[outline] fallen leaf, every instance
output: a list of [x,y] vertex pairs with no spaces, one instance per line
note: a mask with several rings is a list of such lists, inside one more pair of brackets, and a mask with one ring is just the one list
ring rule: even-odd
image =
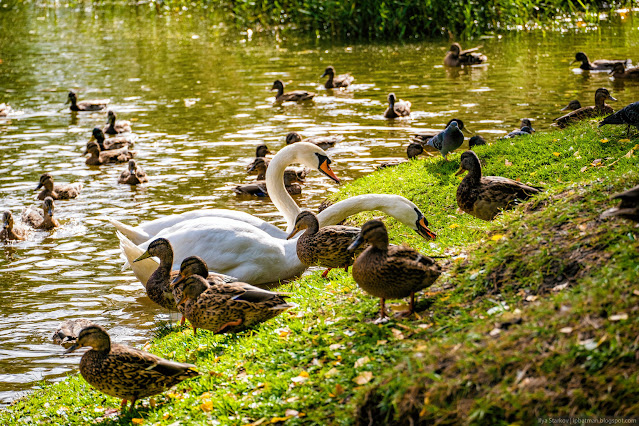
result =
[[628,315],[625,313],[621,313],[619,314],[613,315],[609,317],[610,321],[617,321],[626,320],[628,319]]
[[394,337],[399,340],[401,340],[405,339],[405,337],[403,333],[399,330],[394,328],[390,330],[392,331]]
[[339,349],[343,348],[343,345],[338,343],[337,343],[329,346],[329,349],[334,351]]
[[604,138],[605,139],[601,139],[600,142],[605,143],[609,142],[609,140]]
[[288,417],[296,417],[300,414],[299,411],[292,409],[287,409],[285,412],[285,416]]
[[451,224],[449,227],[449,229],[455,229],[459,227],[459,224],[453,223],[455,224]]
[[558,152],[553,152],[553,155],[557,157],[559,157],[561,154]]
[[512,166],[512,162],[508,161],[510,160],[505,159],[505,166]]
[[602,163],[602,159],[595,159],[591,164],[591,165],[596,167],[597,166],[601,164]]
[[144,419],[140,418],[135,418],[131,419],[132,423],[135,424],[139,425],[144,423]]
[[[388,340],[378,340],[377,343],[377,345],[386,345],[388,342]],[[636,293],[637,291],[636,295],[639,295],[639,291],[635,290]]]
[[335,375],[339,374],[339,371],[334,367],[330,369],[325,375],[327,377],[335,376]]
[[559,332],[565,334],[570,334],[573,330],[573,328],[571,327],[564,327],[560,329]]
[[354,365],[354,368],[358,368],[370,362],[370,358],[367,356],[363,357],[362,357],[357,360]]
[[284,422],[293,417],[291,416],[287,416],[283,417],[273,417],[270,422],[273,424],[277,423]]
[[625,158],[631,158],[633,156],[635,149],[636,148],[632,148],[632,150],[631,148],[629,152],[624,155]]
[[306,371],[302,371],[298,376],[292,378],[291,381],[293,381],[295,383],[302,383],[308,380],[309,379],[309,375]]
[[200,405],[200,409],[205,412],[209,412],[212,411],[213,405],[213,404],[212,400],[208,399],[210,400],[206,400]]
[[171,413],[167,413],[169,412],[165,413],[164,413],[162,417],[165,421],[166,420],[171,417]]
[[588,168],[588,166],[585,166],[581,168],[580,171],[581,173],[585,172]]
[[339,384],[340,383],[336,384],[334,392],[335,395],[338,396],[343,393],[344,393],[344,388]]
[[635,290],[637,289],[633,290],[633,294],[636,296],[639,296],[639,290]]
[[290,333],[290,329],[286,328],[279,328],[275,330],[275,331],[281,339],[282,338],[287,338]]
[[496,234],[491,237],[491,240],[496,241],[500,240],[500,239],[504,238],[504,235],[502,234]]
[[630,139],[624,138],[625,139],[620,139],[619,142],[624,143],[630,142]]
[[502,330],[499,328],[495,328],[489,332],[489,335],[493,337],[494,337],[500,334]]
[[558,285],[552,288],[551,290],[555,292],[559,292],[568,287],[568,283],[565,283]]
[[373,377],[373,373],[369,371],[364,371],[359,375],[355,378],[352,381],[359,385],[363,385],[371,381]]

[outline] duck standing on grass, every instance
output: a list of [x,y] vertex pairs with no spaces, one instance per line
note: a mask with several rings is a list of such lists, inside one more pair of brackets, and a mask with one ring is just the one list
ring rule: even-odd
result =
[[3,214],[3,227],[0,231],[0,241],[20,241],[25,239],[28,232],[26,228],[14,226],[14,220],[11,212],[6,210]]
[[460,43],[453,43],[451,46],[444,59],[444,65],[451,67],[458,67],[464,65],[480,64],[487,61],[487,57],[484,54],[477,52],[482,46],[477,47],[465,50],[462,50]]
[[83,186],[82,183],[64,184],[55,184],[52,176],[48,173],[45,173],[40,176],[39,185],[34,189],[37,190],[43,187],[45,188],[38,194],[37,199],[43,201],[46,197],[50,197],[55,200],[63,200],[75,198],[79,195]]
[[354,79],[354,77],[349,74],[335,75],[335,70],[333,66],[328,66],[320,77],[321,78],[327,76],[329,77],[325,84],[325,89],[342,88],[346,88],[351,84]]
[[388,107],[384,113],[384,117],[390,119],[410,116],[410,112],[411,102],[402,100],[397,100],[397,99],[394,93],[389,93],[387,98],[389,103]]
[[128,401],[131,401],[131,412],[138,399],[158,394],[185,380],[200,375],[195,369],[195,365],[170,361],[147,352],[123,345],[111,343],[110,337],[104,328],[98,325],[92,325],[81,330],[76,342],[64,354],[70,353],[81,347],[92,347],[82,357],[79,368],[82,376],[89,384],[106,395],[122,399],[121,410],[125,409]]
[[519,202],[527,199],[542,191],[542,188],[529,186],[511,179],[495,176],[482,176],[481,166],[478,156],[472,151],[466,151],[460,157],[460,167],[455,175],[460,175],[467,171],[468,173],[457,188],[456,198],[458,206],[465,212],[482,220],[489,221],[502,211],[513,207]]
[[619,206],[611,208],[602,213],[601,218],[616,216],[624,218],[635,222],[639,222],[639,185],[638,185],[630,189],[621,193],[613,195],[610,199],[616,200],[620,200]]
[[602,127],[603,125],[612,124],[627,125],[627,132],[626,137],[629,138],[631,126],[635,126],[639,131],[639,102],[634,102],[625,107],[617,112],[610,115],[604,118],[604,120],[599,123],[598,127]]
[[521,119],[520,125],[520,129],[512,131],[506,135],[500,139],[506,139],[515,138],[523,136],[531,136],[534,131],[530,120],[526,118]]
[[415,293],[432,285],[440,275],[442,271],[440,266],[432,259],[406,246],[389,245],[387,230],[381,220],[370,220],[363,225],[360,233],[356,240],[349,246],[349,250],[354,251],[365,242],[371,245],[358,256],[353,265],[352,270],[353,278],[364,291],[380,299],[380,316],[375,322],[383,322],[387,317],[385,309],[385,299],[398,299],[410,296],[409,310],[401,315],[408,316],[414,312],[415,303],[414,299]]
[[225,283],[221,281],[210,283],[199,275],[191,275],[184,283],[182,298],[177,302],[179,306],[186,303],[184,310],[186,318],[190,321],[195,335],[199,327],[216,333],[237,332],[248,329],[270,319],[295,306],[285,301],[286,294],[280,294],[272,292],[241,282]]
[[558,118],[554,119],[554,121],[559,128],[564,128],[571,124],[585,119],[614,113],[614,110],[604,102],[608,99],[612,101],[617,101],[606,88],[598,88],[595,93],[595,106],[589,106],[578,109]]

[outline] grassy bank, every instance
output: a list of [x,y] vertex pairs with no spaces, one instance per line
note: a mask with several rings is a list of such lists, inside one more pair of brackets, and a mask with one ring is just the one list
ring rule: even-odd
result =
[[[589,122],[566,130],[480,147],[476,151],[485,164],[485,173],[506,176],[546,187],[548,191],[488,224],[456,210],[455,194],[459,153],[447,164],[438,157],[379,171],[343,187],[334,199],[374,192],[402,194],[420,206],[439,238],[433,242],[425,241],[397,222],[387,219],[393,243],[406,242],[424,253],[443,256],[447,271],[426,294],[418,295],[417,316],[380,325],[371,324],[378,310],[378,301],[360,291],[344,271],[331,271],[332,281],[321,280],[319,270],[285,287],[299,307],[250,332],[224,337],[182,328],[150,342],[145,348],[167,358],[195,363],[203,375],[139,405],[134,414],[120,418],[104,418],[105,409],[119,407],[119,401],[94,391],[77,375],[62,383],[48,385],[0,412],[0,424],[174,424],[202,424],[215,420],[221,424],[368,424],[374,418],[377,424],[443,423],[526,424],[546,415],[627,415],[639,412],[639,378],[637,370],[639,323],[637,318],[639,229],[626,220],[599,220],[599,213],[610,206],[609,195],[639,183],[637,139],[624,139],[624,129],[607,127],[600,131]],[[353,218],[358,224],[373,214]]]

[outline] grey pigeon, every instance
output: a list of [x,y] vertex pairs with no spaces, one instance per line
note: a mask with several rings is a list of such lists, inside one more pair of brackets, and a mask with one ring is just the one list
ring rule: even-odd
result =
[[439,133],[429,140],[428,139],[427,145],[437,149],[442,155],[446,162],[448,153],[457,149],[463,144],[464,136],[461,130],[459,129],[457,121],[451,121],[447,128],[442,132]]
[[629,139],[630,131],[630,127],[635,126],[639,131],[639,102],[635,102],[630,104],[622,109],[604,118],[604,120],[600,122],[598,127],[608,124],[624,124],[628,125],[627,132],[627,136]]

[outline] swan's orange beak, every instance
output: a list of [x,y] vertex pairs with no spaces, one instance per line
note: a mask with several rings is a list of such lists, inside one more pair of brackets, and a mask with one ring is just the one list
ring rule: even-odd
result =
[[424,238],[435,239],[437,238],[437,236],[433,231],[428,228],[428,224],[426,218],[422,217],[418,220],[417,225],[417,233]]
[[341,183],[339,179],[334,173],[330,167],[329,163],[325,159],[321,164],[319,168],[322,172],[332,179],[337,183]]

